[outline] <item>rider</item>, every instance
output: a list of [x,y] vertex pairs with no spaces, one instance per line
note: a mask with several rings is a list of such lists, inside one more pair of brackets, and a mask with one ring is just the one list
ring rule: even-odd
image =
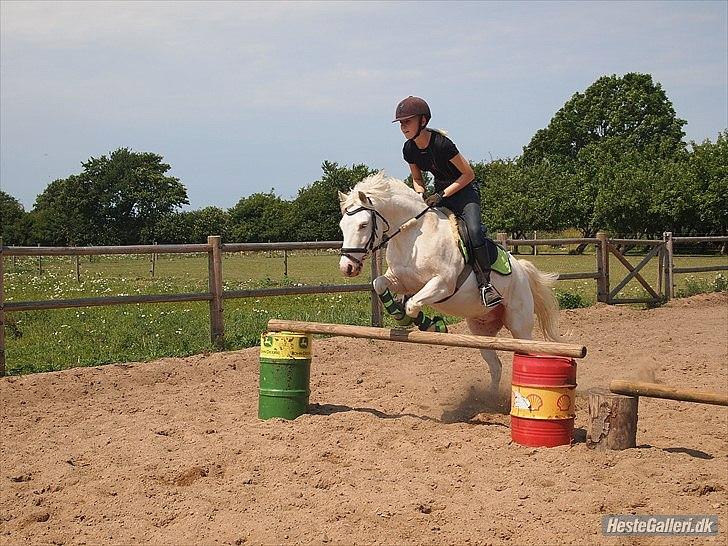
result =
[[394,122],[400,122],[401,130],[407,139],[403,148],[403,155],[410,168],[415,191],[421,194],[425,192],[422,171],[429,171],[434,177],[435,192],[424,200],[429,207],[444,206],[465,220],[475,259],[475,270],[482,302],[486,307],[493,307],[501,303],[501,296],[490,281],[491,260],[486,237],[486,230],[482,223],[481,217],[479,184],[469,163],[458,150],[454,143],[444,133],[426,127],[431,117],[430,108],[424,100],[418,97],[410,96],[400,102],[396,109]]

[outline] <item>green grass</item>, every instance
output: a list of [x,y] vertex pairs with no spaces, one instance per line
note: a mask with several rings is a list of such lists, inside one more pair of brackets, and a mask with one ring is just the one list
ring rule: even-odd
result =
[[[208,303],[142,304],[6,313],[6,365],[9,375],[118,362],[150,360],[166,356],[182,356],[214,350],[210,341]],[[203,255],[171,256],[161,255],[156,262],[155,277],[150,278],[150,256],[83,257],[80,264],[81,282],[76,282],[74,258],[42,258],[42,274],[38,274],[38,258],[5,258],[5,301],[63,299],[110,295],[207,292],[207,258]],[[366,325],[370,320],[370,301],[368,293],[350,293],[225,300],[225,340],[227,350],[255,346],[269,318],[280,318]],[[301,284],[358,284],[369,282],[369,274],[355,279],[343,279],[338,272],[338,254],[332,251],[306,252],[289,252],[288,276],[284,276],[283,252],[226,254],[223,264],[224,289],[229,290]],[[564,272],[595,271],[595,256],[542,255],[518,257],[530,259],[542,270]],[[557,285],[557,295],[562,307],[588,306],[596,300],[595,280],[561,281]],[[726,289],[725,275],[704,274],[678,275],[678,295]],[[677,266],[726,264],[728,260],[720,256],[680,257],[675,258]],[[636,281],[630,281],[619,297],[643,297],[646,293]],[[627,271],[615,260],[610,260],[611,285],[615,285]],[[657,274],[654,259],[645,269],[644,276],[654,284]],[[640,255],[628,258],[634,265],[640,261]],[[387,316],[386,325],[395,325]]]

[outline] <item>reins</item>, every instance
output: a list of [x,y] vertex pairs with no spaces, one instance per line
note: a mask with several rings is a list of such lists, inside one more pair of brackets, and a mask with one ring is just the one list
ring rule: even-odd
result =
[[[345,256],[360,266],[368,255],[375,252],[384,246],[392,239],[404,230],[408,229],[411,224],[418,220],[426,213],[433,209],[429,206],[412,218],[400,225],[398,229],[388,236],[387,233],[390,228],[389,223],[377,210],[364,206],[362,206],[352,211],[345,211],[345,214],[351,216],[363,210],[369,211],[371,215],[372,230],[369,239],[364,247],[351,247],[341,248],[340,255]],[[377,226],[377,217],[381,218],[386,225],[386,229],[383,230],[382,236],[382,240],[379,244],[375,245]],[[362,253],[361,258],[357,259],[349,253]],[[367,199],[371,205],[371,199],[367,198]]]

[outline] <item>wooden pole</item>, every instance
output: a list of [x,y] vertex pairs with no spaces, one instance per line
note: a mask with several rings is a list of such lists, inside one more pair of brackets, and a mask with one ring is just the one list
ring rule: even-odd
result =
[[[152,278],[154,278],[156,274],[156,267],[157,253],[152,253],[151,256],[150,273]],[[157,245],[156,241],[152,244]]]
[[664,244],[659,249],[657,256],[657,277],[656,275],[657,293],[662,297],[660,298],[665,299],[663,289],[663,276],[664,250]]
[[224,339],[223,300],[222,265],[221,236],[208,236],[208,243],[210,250],[208,256],[208,282],[210,294],[212,298],[209,303],[211,332],[211,340],[213,345],[221,351],[224,347]]
[[446,333],[414,331],[402,329],[388,329],[350,325],[332,324],[274,319],[270,319],[267,326],[269,331],[284,331],[339,335],[349,337],[416,343],[518,352],[528,354],[540,354],[578,358],[583,358],[587,351],[586,346],[540,341]]
[[284,249],[284,276],[287,277],[288,275],[288,253],[287,249]]
[[587,447],[600,451],[609,450],[618,450],[635,447],[638,415],[638,398],[611,393],[604,389],[589,389],[588,396],[588,402],[589,420],[587,434]]
[[0,377],[5,376],[6,371],[5,362],[5,323],[4,300],[4,259],[2,238],[0,238]]
[[728,406],[728,395],[718,392],[674,387],[653,383],[639,381],[617,380],[613,380],[610,384],[610,392],[631,396],[642,396],[708,404]]
[[666,258],[665,256],[665,292],[666,300],[674,299],[675,295],[674,286],[674,260],[673,249],[674,251],[672,232],[666,232],[662,235],[665,241]]
[[[373,288],[370,293],[371,305],[371,325],[377,327],[381,327],[383,323],[382,318],[382,307],[379,298]],[[372,281],[381,275],[380,264],[380,257],[381,251],[376,251],[371,258],[371,277]]]
[[75,259],[75,272],[77,283],[80,283],[80,256],[76,254]]
[[600,276],[597,280],[598,289],[597,300],[604,303],[609,303],[609,253],[608,249],[607,232],[599,231],[596,235],[599,242],[596,251],[598,257],[597,260],[597,268]]
[[507,233],[503,232],[498,232],[496,238],[498,243],[506,250],[508,250],[507,237],[508,237]]

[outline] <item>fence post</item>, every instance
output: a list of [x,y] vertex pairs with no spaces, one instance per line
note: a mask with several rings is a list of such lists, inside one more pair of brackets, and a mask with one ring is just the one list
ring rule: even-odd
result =
[[75,271],[76,279],[77,283],[80,283],[80,256],[76,254],[75,259]]
[[[152,278],[156,277],[155,276],[156,268],[157,253],[152,253],[151,255],[151,259],[150,272]],[[153,245],[157,245],[157,241],[153,242]]]
[[284,276],[287,277],[288,275],[288,253],[287,249],[284,249]]
[[5,376],[6,371],[5,362],[5,323],[4,300],[4,250],[2,238],[0,238],[0,377]]
[[[377,327],[382,327],[383,321],[382,306],[378,296],[372,287],[370,294],[371,302],[371,325]],[[372,281],[381,275],[382,259],[382,251],[376,251],[371,258],[371,277]]]
[[675,295],[674,286],[674,256],[673,252],[674,252],[672,232],[663,232],[663,238],[665,241],[666,256],[665,257],[665,295],[667,300],[674,299]]
[[[39,276],[42,276],[42,257],[40,254],[38,257],[38,272]],[[38,243],[37,246],[40,247],[40,243]]]
[[508,251],[507,237],[507,233],[505,232],[497,232],[497,234],[496,238],[499,244],[507,251]]
[[223,295],[222,274],[222,261],[221,240],[221,236],[208,236],[208,244],[210,248],[208,252],[208,281],[210,293],[212,297],[209,305],[211,333],[211,339],[212,343],[217,349],[222,350],[224,346]]
[[656,280],[657,288],[657,292],[664,300],[663,283],[664,253],[664,244],[660,246],[657,255],[657,273]]
[[596,249],[597,271],[599,275],[597,282],[597,301],[607,303],[609,303],[609,262],[608,239],[606,232],[600,231],[595,235],[599,242]]

